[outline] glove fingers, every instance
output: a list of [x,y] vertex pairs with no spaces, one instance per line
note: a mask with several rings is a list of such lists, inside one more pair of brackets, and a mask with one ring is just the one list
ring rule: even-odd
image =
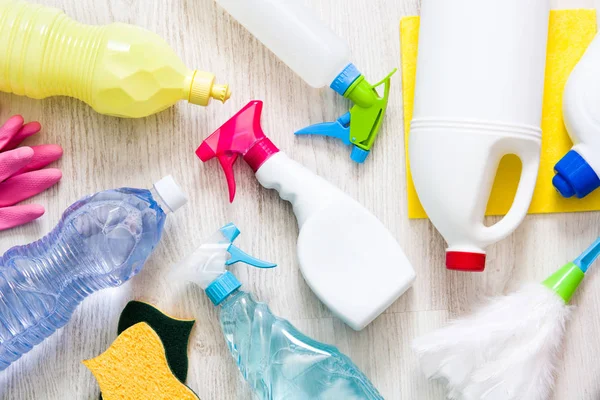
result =
[[0,153],[0,182],[1,182],[27,167],[34,160],[34,150],[29,147],[22,147],[17,149]]
[[0,150],[5,149],[6,146],[20,130],[24,122],[23,117],[19,115],[15,115],[8,119],[0,128]]
[[45,169],[23,173],[10,178],[0,184],[0,207],[4,207],[11,206],[19,202],[35,195],[45,190],[61,180],[62,174],[60,170],[52,168]]
[[18,131],[3,148],[5,150],[10,150],[16,148],[22,141],[31,136],[37,133],[41,130],[41,126],[39,122],[34,121],[21,126]]
[[33,205],[26,205],[2,208],[0,208],[0,231],[24,224],[36,219],[43,215],[45,211],[41,205],[31,204]]
[[19,174],[22,173],[41,169],[45,167],[51,163],[61,158],[63,154],[63,148],[57,145],[41,145],[37,146],[30,146],[33,151],[33,156],[27,165],[20,170],[19,169]]

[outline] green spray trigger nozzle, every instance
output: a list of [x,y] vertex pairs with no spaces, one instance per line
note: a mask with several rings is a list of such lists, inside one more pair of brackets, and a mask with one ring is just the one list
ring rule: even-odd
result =
[[[391,77],[396,71],[395,69],[379,82],[372,86],[358,71],[351,63],[332,84],[332,88],[354,103],[349,112],[343,115],[334,122],[315,124],[295,132],[296,135],[322,135],[337,138],[347,145],[353,145],[350,158],[357,163],[363,163],[369,154],[379,131],[384,117],[388,102]],[[375,88],[385,84],[383,96],[380,96]]]

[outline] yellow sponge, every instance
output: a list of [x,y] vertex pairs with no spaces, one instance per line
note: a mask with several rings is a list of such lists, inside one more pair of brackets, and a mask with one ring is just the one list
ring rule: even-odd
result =
[[179,381],[172,373],[168,365],[163,345],[158,335],[148,324],[143,322],[134,325],[120,334],[110,347],[103,353],[95,358],[83,361],[84,365],[91,370],[99,384],[104,400],[198,400],[199,398],[193,391]]
[[[570,150],[571,144],[562,119],[562,92],[569,75],[595,36],[597,28],[595,10],[581,9],[572,10],[553,10],[550,14],[542,124],[542,146],[540,168],[536,186],[529,213],[546,213],[600,210],[600,189],[580,200],[576,198],[565,199],[556,192],[552,184],[553,170],[555,163]],[[418,46],[419,17],[406,17],[401,20],[400,29],[404,111],[408,205],[408,218],[427,218],[426,214],[420,203],[410,175],[408,155],[408,143],[410,123],[412,118]],[[505,215],[511,205],[516,191],[521,169],[520,160],[515,156],[505,156],[500,164],[485,215]]]

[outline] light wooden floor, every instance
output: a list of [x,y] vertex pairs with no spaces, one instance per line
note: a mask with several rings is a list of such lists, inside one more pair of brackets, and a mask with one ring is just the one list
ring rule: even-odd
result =
[[[124,287],[102,292],[85,301],[67,326],[0,375],[0,391],[2,399],[96,399],[99,390],[96,381],[80,361],[102,353],[115,338],[118,315],[129,298],[152,302],[173,315],[197,319],[191,340],[188,384],[204,399],[244,399],[251,398],[221,336],[216,312],[199,289],[176,299],[165,277],[171,267],[222,224],[233,221],[242,229],[239,246],[254,255],[280,264],[276,270],[261,271],[239,266],[233,269],[251,292],[312,337],[338,346],[368,375],[386,399],[428,400],[445,398],[443,385],[427,382],[419,372],[409,344],[414,337],[443,325],[451,317],[465,312],[482,297],[512,290],[525,281],[540,281],[556,267],[569,260],[599,235],[599,213],[529,216],[515,234],[489,249],[487,271],[482,274],[448,273],[444,267],[444,241],[428,221],[409,221],[406,214],[400,74],[395,75],[386,122],[369,161],[361,167],[349,161],[349,150],[336,141],[320,138],[295,138],[291,132],[308,124],[335,119],[347,110],[347,103],[329,90],[314,90],[307,85],[210,0],[37,0],[61,8],[80,21],[97,25],[118,21],[137,24],[157,32],[173,45],[189,66],[212,71],[233,87],[233,97],[226,105],[214,104],[205,109],[184,104],[143,120],[122,120],[99,115],[80,102],[64,98],[37,101],[6,94],[0,95],[0,120],[16,113],[43,123],[45,131],[31,143],[60,143],[66,151],[60,165],[65,175],[60,185],[34,199],[47,206],[47,215],[35,223],[0,234],[0,251],[35,240],[51,230],[66,207],[85,194],[108,188],[127,186],[146,187],[164,175],[171,173],[190,194],[190,203],[168,221],[164,238],[143,271]],[[356,333],[339,321],[315,298],[299,273],[295,257],[297,226],[289,205],[259,186],[247,167],[237,167],[238,191],[235,203],[228,204],[225,182],[216,162],[203,166],[193,153],[201,141],[250,99],[264,99],[264,129],[281,149],[358,199],[382,220],[403,246],[419,275],[414,287],[365,330]],[[349,40],[357,64],[374,82],[399,65],[398,22],[402,16],[418,14],[418,0],[308,0],[309,4],[336,32]],[[572,302],[579,306],[569,327],[554,400],[600,399],[600,342],[597,338],[600,331],[600,274],[592,274]],[[589,6],[592,1],[556,0],[555,7]]]

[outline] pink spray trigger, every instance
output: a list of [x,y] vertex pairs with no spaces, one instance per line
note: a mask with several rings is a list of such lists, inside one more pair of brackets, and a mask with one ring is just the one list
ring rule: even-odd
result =
[[258,100],[254,100],[249,103],[202,142],[196,151],[197,156],[205,163],[215,157],[217,157],[225,174],[229,190],[230,202],[235,198],[236,187],[233,166],[239,155],[242,155],[244,159],[255,172],[273,155],[280,151],[265,135],[261,128],[260,121],[263,103]]
[[233,165],[237,159],[238,155],[233,153],[229,156],[227,155],[219,156],[218,159],[223,170],[225,175],[228,187],[229,195],[229,201],[233,202],[235,195],[236,190],[236,186],[235,177],[233,171]]

